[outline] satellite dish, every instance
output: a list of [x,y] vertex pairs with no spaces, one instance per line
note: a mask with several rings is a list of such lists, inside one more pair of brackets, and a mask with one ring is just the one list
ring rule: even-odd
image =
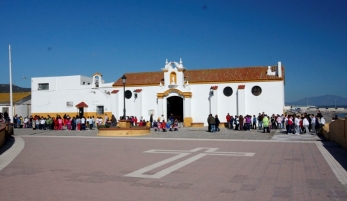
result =
[[132,92],[130,90],[126,90],[125,93],[125,98],[130,99],[132,96]]

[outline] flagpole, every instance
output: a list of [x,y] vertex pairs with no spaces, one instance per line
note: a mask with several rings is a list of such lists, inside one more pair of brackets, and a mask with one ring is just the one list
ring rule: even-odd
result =
[[9,44],[9,70],[10,86],[10,103],[9,116],[10,122],[14,123],[12,122],[13,120],[13,100],[12,85],[12,66],[11,61],[12,63],[11,58],[11,47]]

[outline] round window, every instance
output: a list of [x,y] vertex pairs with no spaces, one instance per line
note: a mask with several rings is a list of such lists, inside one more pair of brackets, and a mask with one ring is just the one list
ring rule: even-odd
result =
[[262,89],[258,86],[254,86],[252,89],[252,91],[251,91],[254,96],[258,96],[262,93]]
[[231,87],[225,87],[223,91],[224,95],[228,97],[232,95],[233,93],[233,91]]
[[125,98],[130,99],[132,96],[132,92],[130,90],[126,90],[125,93]]

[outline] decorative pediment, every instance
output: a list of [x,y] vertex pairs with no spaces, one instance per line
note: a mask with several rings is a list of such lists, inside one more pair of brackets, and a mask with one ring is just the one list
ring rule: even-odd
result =
[[163,99],[162,98],[167,96],[171,93],[176,93],[180,96],[184,97],[185,98],[191,98],[192,96],[192,92],[183,92],[177,89],[169,89],[164,92],[162,93],[157,93],[157,96],[159,99]]
[[162,69],[163,72],[166,72],[175,68],[179,71],[183,71],[185,70],[185,66],[184,68],[182,60],[180,57],[180,61],[179,63],[174,61],[175,62],[170,61],[169,63],[167,59],[166,60],[165,67],[163,68]]

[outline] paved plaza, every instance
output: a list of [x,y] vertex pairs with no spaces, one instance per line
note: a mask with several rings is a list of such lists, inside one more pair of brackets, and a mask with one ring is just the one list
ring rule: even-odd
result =
[[97,130],[77,131],[43,131],[28,129],[15,129],[15,135],[0,151],[0,201],[33,200],[37,201],[62,200],[79,200],[83,201],[106,200],[147,200],[151,201],[172,200],[178,201],[191,200],[329,200],[347,200],[347,151],[343,149],[333,142],[327,142],[314,135],[287,135],[278,130],[273,130],[269,133],[262,133],[258,130],[246,131],[234,131],[223,129],[216,133],[206,132],[206,128],[183,128],[176,132],[152,132],[149,136],[135,137],[96,137]]

